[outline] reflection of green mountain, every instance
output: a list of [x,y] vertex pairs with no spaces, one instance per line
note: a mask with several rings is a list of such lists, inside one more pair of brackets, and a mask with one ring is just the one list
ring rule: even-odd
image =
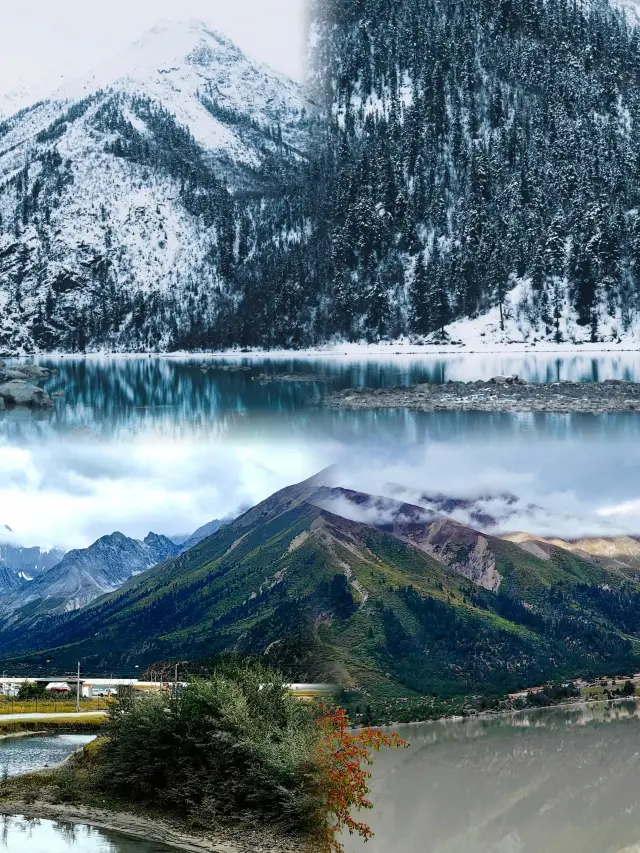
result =
[[[0,635],[0,651],[12,669],[24,662],[26,669],[46,660],[65,669],[81,658],[88,669],[121,670],[167,658],[195,658],[233,649],[265,655],[299,679],[334,679],[374,691],[408,695],[504,692],[559,676],[634,670],[640,662],[631,636],[640,636],[640,595],[621,576],[557,548],[550,560],[540,560],[513,544],[483,536],[460,525],[420,517],[418,508],[389,502],[396,519],[382,529],[342,518],[316,504],[347,495],[362,512],[374,500],[370,496],[320,489],[314,480],[281,491],[192,549],[165,562],[74,615],[48,618],[27,616]],[[497,566],[503,579],[498,594],[482,588],[459,573],[470,570],[462,555],[479,551]]]

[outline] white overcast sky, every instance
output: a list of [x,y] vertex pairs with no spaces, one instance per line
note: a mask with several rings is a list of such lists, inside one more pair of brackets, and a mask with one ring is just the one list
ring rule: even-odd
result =
[[297,79],[303,79],[304,0],[110,0],[106,3],[90,0],[24,0],[20,3],[0,0],[0,88],[6,91],[18,83],[55,88],[60,78],[80,75],[136,39],[160,20],[183,20],[195,18],[226,34],[253,58]]

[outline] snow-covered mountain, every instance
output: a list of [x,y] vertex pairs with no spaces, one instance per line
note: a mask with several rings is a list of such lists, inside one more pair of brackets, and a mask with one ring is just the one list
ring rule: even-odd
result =
[[34,89],[28,83],[21,81],[13,82],[3,85],[3,81],[0,78],[0,121],[8,118],[23,109],[34,104],[37,99]]
[[252,251],[263,196],[274,194],[274,176],[298,163],[306,145],[311,107],[299,85],[250,59],[227,38],[196,21],[181,23],[162,22],[129,48],[80,80],[67,82],[49,97],[0,123],[0,348],[19,352],[52,349],[83,349],[87,342],[114,348],[164,347],[179,321],[169,306],[180,305],[192,316],[203,308],[215,314],[215,296],[223,297],[234,266]]
[[[530,2],[433,4],[404,0],[381,4],[376,0],[310,0],[312,86],[332,127],[321,162],[310,218],[323,222],[309,242],[306,286],[316,272],[319,310],[329,305],[328,320],[316,325],[352,342],[409,339],[416,343],[509,344],[636,344],[640,339],[640,170],[637,154],[640,132],[638,5],[636,0],[542,3],[532,12]],[[316,256],[327,262],[317,271]]]
[[[144,96],[161,105],[190,130],[196,140],[209,150],[224,154],[236,162],[259,168],[262,161],[261,153],[244,138],[239,130],[240,120],[254,123],[268,135],[273,128],[280,126],[284,141],[289,145],[304,144],[300,115],[309,107],[300,85],[271,69],[252,61],[226,36],[210,29],[201,21],[161,21],[141,38],[111,59],[99,65],[82,78],[68,82],[52,93],[51,101],[77,102],[104,91],[114,90],[134,98]],[[231,121],[228,110],[236,116]]]
[[98,540],[88,548],[70,551],[56,566],[30,583],[16,587],[15,593],[4,598],[1,608],[5,616],[27,605],[33,608],[41,608],[42,612],[62,612],[79,609],[105,593],[115,590],[132,577],[148,569],[180,551],[180,547],[165,537],[151,533],[142,541],[130,538],[117,532]]
[[10,526],[0,523],[0,570],[3,574],[0,580],[0,592],[9,589],[17,589],[23,582],[27,583],[46,573],[60,562],[66,553],[62,550],[57,548],[45,549],[38,547],[24,547],[19,540],[19,536]]

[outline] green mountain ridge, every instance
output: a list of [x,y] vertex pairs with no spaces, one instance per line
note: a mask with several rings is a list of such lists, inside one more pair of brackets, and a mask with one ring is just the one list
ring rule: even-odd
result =
[[[162,563],[74,614],[42,617],[24,613],[17,624],[0,630],[1,665],[18,672],[45,668],[69,669],[80,659],[85,671],[124,671],[169,659],[196,660],[231,651],[261,656],[295,680],[329,680],[369,695],[419,696],[428,695],[501,694],[553,679],[636,670],[640,661],[640,588],[622,573],[560,548],[549,547],[544,560],[526,551],[520,545],[489,536],[413,506],[325,485],[320,477],[281,490],[193,548]],[[477,567],[493,567],[489,573],[495,588],[473,581]],[[342,515],[330,511],[327,506],[341,507]],[[376,524],[361,517],[378,515]]]

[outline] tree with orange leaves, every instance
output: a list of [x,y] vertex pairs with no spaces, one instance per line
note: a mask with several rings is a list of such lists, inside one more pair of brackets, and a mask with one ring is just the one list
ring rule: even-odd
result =
[[318,743],[317,766],[320,772],[320,799],[322,803],[311,848],[318,853],[346,853],[340,837],[345,830],[352,834],[358,835],[366,841],[373,837],[373,832],[367,824],[356,820],[352,813],[374,807],[368,798],[371,773],[367,768],[372,765],[372,754],[384,747],[408,747],[407,743],[395,733],[388,735],[377,729],[368,728],[355,732],[349,730],[349,719],[344,709],[321,705],[318,717],[320,736]]

